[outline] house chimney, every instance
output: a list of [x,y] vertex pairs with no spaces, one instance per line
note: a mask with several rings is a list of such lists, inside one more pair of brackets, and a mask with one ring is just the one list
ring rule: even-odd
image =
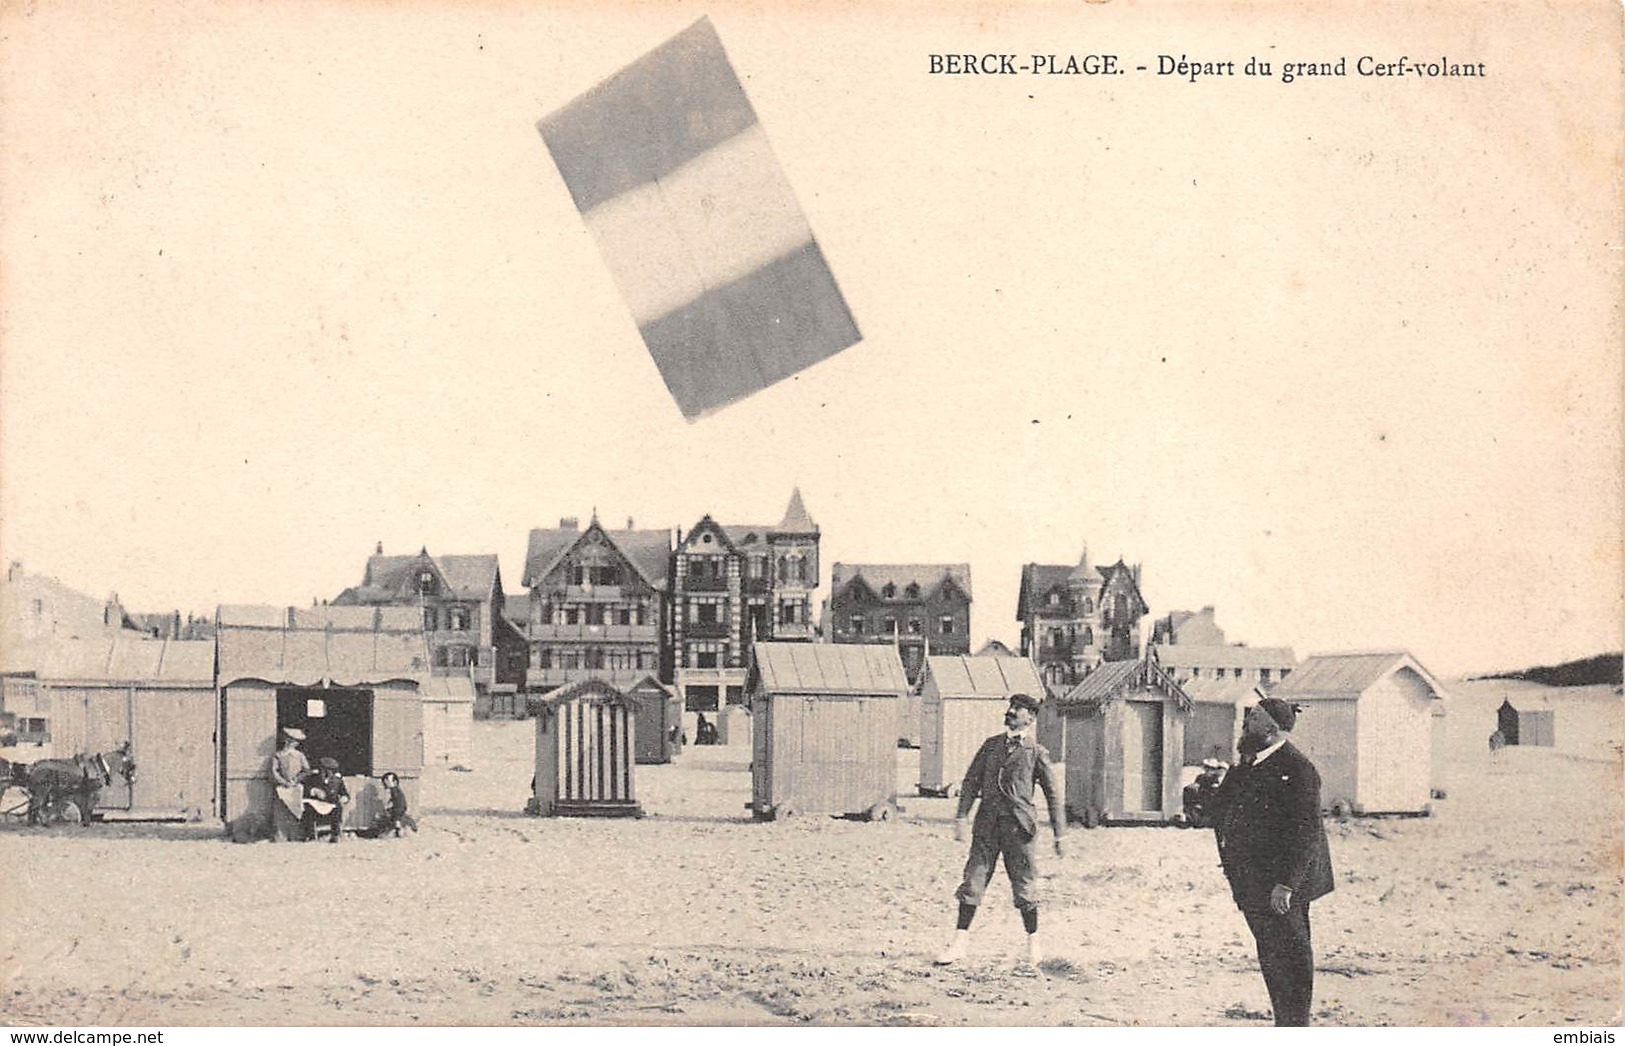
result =
[[375,555],[384,555],[384,547],[381,540],[376,543]]
[[626,529],[630,531],[635,529],[634,518],[628,515],[626,525]]
[[564,517],[560,519],[559,524],[560,529],[573,531],[579,528],[578,517],[570,516],[572,517]]

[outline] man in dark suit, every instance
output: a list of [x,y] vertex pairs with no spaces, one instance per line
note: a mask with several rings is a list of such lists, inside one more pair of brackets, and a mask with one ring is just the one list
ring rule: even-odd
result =
[[1004,717],[1005,731],[985,740],[964,776],[955,823],[955,841],[964,841],[965,821],[977,799],[981,799],[972,830],[971,850],[957,894],[959,905],[957,928],[949,948],[936,960],[939,965],[952,965],[966,955],[970,925],[1001,854],[1017,910],[1021,912],[1028,937],[1028,962],[1036,968],[1042,957],[1038,936],[1035,839],[1037,827],[1033,798],[1034,785],[1044,790],[1057,856],[1064,854],[1065,815],[1048,754],[1031,736],[1039,702],[1027,694],[1012,694]]
[[1306,1026],[1309,1022],[1313,984],[1313,959],[1309,904],[1334,889],[1327,839],[1320,813],[1320,778],[1314,766],[1284,735],[1295,726],[1296,708],[1277,698],[1264,698],[1246,711],[1240,744],[1241,764],[1230,770],[1214,796],[1204,805],[1213,815],[1222,866],[1230,884],[1233,897],[1255,938],[1259,963],[1279,1026]]

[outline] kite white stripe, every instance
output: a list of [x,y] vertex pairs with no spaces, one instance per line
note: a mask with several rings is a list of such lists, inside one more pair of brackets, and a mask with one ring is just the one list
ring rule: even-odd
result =
[[654,182],[642,184],[592,208],[583,217],[638,325],[644,325],[696,300],[707,291],[739,279],[812,241],[812,232],[759,124],[755,124]]

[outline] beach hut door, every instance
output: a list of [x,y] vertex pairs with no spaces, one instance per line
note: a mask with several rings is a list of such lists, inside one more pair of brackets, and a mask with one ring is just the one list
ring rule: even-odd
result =
[[1162,776],[1163,754],[1162,707],[1160,703],[1144,702],[1125,702],[1123,741],[1124,748],[1123,805],[1125,812],[1158,812],[1162,810],[1163,783]]

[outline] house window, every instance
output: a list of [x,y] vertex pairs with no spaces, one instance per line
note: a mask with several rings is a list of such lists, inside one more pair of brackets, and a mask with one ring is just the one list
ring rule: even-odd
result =
[[1201,677],[1201,669],[1194,666],[1190,668],[1190,678],[1195,679]]
[[592,603],[586,605],[586,623],[590,625],[602,625],[604,622],[604,604]]
[[950,615],[941,615],[939,622],[939,630],[942,635],[952,635],[954,632],[954,618]]
[[470,617],[468,607],[454,606],[447,610],[447,626],[449,630],[461,632],[469,631]]
[[553,667],[552,648],[543,646],[538,648],[536,656],[536,667],[540,669],[549,669]]
[[917,583],[910,583],[905,590],[905,594],[908,599],[918,599],[920,594],[920,589]]
[[617,610],[617,624],[624,626],[630,625],[632,621],[632,613],[631,608],[622,607]]
[[434,607],[425,607],[423,611],[423,630],[432,632],[436,630],[436,612]]
[[471,649],[461,645],[441,648],[438,652],[437,660],[442,667],[450,667],[454,668],[467,667],[471,664]]
[[895,597],[896,591],[896,586],[891,583],[887,583],[882,590],[882,596],[887,599],[891,599]]
[[1052,590],[1048,595],[1047,602],[1049,606],[1054,607],[1059,605],[1060,601],[1060,594]]
[[808,563],[806,559],[802,557],[797,557],[796,562],[796,576],[799,581],[804,582],[809,581],[808,572]]
[[895,635],[897,632],[897,619],[891,615],[884,618],[882,632],[888,635]]
[[645,625],[647,609],[645,604],[639,603],[636,607],[636,619],[635,623],[638,625]]
[[1265,684],[1269,683],[1271,680],[1271,669],[1267,668],[1260,668],[1259,673],[1259,682]]
[[718,620],[718,606],[713,603],[699,603],[693,605],[694,621],[700,624],[716,624]]
[[603,649],[598,647],[590,647],[585,652],[585,662],[584,667],[591,669],[603,669],[605,666],[605,653]]
[[787,559],[781,559],[778,564],[778,580],[781,582],[787,582],[789,578],[789,565]]
[[579,624],[580,618],[579,607],[571,606],[564,609],[564,624],[573,625]]
[[866,626],[866,619],[864,615],[853,615],[850,622],[850,629],[852,633],[860,635],[864,633]]
[[417,588],[419,596],[432,596],[436,594],[436,578],[432,571],[425,570],[419,573],[417,580]]
[[779,623],[783,625],[794,625],[800,623],[800,604],[792,601],[780,603],[780,612]]
[[1083,613],[1086,615],[1094,613],[1094,604],[1092,598],[1085,597],[1083,604]]
[[920,619],[911,617],[908,621],[908,630],[909,634],[914,635],[922,634],[923,625]]
[[702,652],[697,652],[695,656],[696,667],[704,669],[714,669],[718,667],[719,654],[714,651],[704,651]]
[[1092,645],[1094,642],[1094,636],[1091,626],[1085,625],[1083,629],[1081,638],[1084,645]]

